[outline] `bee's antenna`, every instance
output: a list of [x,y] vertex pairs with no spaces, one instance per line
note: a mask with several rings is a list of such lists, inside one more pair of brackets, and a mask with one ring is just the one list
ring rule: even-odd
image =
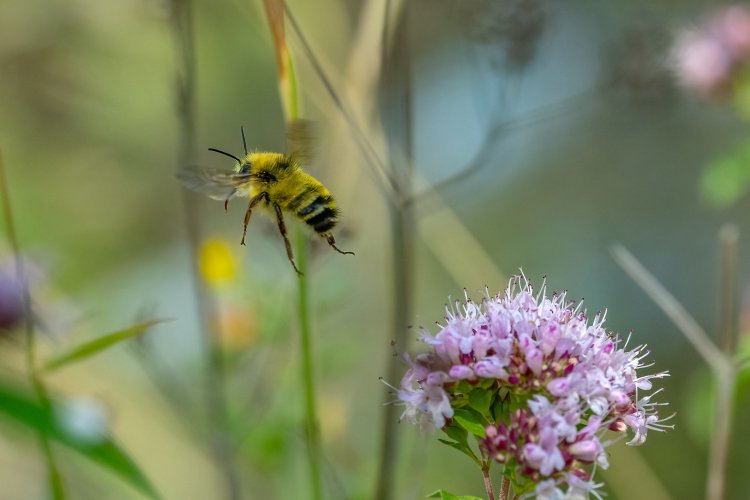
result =
[[211,151],[219,153],[232,158],[236,160],[237,162],[241,164],[242,162],[240,159],[233,155],[229,153],[219,150],[215,148],[208,148],[209,151]]
[[244,149],[246,156],[248,153],[247,146],[244,132],[244,128],[245,127],[241,126],[241,131]]

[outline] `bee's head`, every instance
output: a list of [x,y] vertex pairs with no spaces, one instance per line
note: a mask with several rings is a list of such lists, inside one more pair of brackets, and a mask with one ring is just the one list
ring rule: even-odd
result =
[[246,141],[243,128],[241,128],[245,156],[240,158],[230,153],[214,148],[208,149],[234,159],[237,163],[235,166],[234,171],[239,174],[248,174],[252,172],[255,178],[262,182],[272,183],[278,180],[278,175],[283,174],[288,166],[288,161],[284,160],[284,155],[277,153],[262,153],[258,152],[248,153],[247,148]]

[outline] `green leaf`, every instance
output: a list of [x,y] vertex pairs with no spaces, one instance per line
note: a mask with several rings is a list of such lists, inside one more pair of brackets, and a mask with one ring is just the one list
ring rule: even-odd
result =
[[470,406],[482,415],[486,417],[490,417],[489,411],[493,400],[494,392],[489,389],[475,389],[470,393],[469,398]]
[[0,412],[17,423],[22,424],[75,451],[113,473],[147,497],[158,500],[160,496],[144,474],[130,457],[111,439],[103,439],[97,443],[81,440],[59,425],[54,417],[54,413],[18,390],[0,384]]
[[142,334],[151,327],[167,320],[157,319],[138,324],[126,329],[107,334],[77,347],[68,352],[53,358],[46,363],[42,369],[44,371],[52,371],[68,364],[86,359],[123,341],[137,336]]
[[491,409],[491,414],[494,422],[496,423],[502,421],[508,421],[509,410],[509,406],[506,399],[499,396],[494,399]]
[[481,461],[474,453],[471,449],[468,444],[460,443],[438,438],[438,441],[463,453],[473,460],[475,463],[481,467]]
[[750,188],[750,143],[743,143],[733,151],[711,162],[701,177],[700,184],[701,196],[708,202],[718,208],[726,208],[740,199]]
[[456,495],[443,490],[438,490],[430,494],[429,494],[427,498],[438,498],[444,500],[483,500],[479,497],[467,495]]
[[442,429],[447,435],[458,443],[467,444],[468,440],[468,434],[467,430],[454,423],[450,423],[452,424],[447,425]]
[[485,428],[488,424],[484,417],[475,410],[468,408],[455,409],[453,418],[458,424],[472,434],[483,439],[485,436]]
[[527,403],[529,399],[527,395],[520,394],[522,395],[515,395],[509,398],[507,404],[508,408],[507,409],[508,414],[527,407]]
[[459,380],[456,384],[454,392],[459,393],[464,395],[468,395],[473,389],[474,385],[466,380]]

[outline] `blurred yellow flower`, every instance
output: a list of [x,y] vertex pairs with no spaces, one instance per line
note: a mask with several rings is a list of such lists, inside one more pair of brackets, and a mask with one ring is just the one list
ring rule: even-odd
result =
[[200,271],[204,280],[211,285],[219,285],[225,282],[232,280],[237,273],[237,262],[235,256],[226,240],[218,238],[212,238],[205,241],[202,245],[200,252]]

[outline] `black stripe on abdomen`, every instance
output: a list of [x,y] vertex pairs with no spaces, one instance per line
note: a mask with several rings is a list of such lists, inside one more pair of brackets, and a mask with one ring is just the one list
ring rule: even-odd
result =
[[325,233],[334,227],[337,222],[337,213],[336,209],[330,207],[326,207],[315,215],[304,221],[313,228],[318,233]]
[[318,207],[325,206],[329,204],[333,199],[329,196],[318,196],[309,204],[297,212],[297,215],[304,218],[306,216],[313,213]]
[[287,208],[292,211],[296,211],[299,207],[301,205],[307,201],[312,194],[316,192],[315,186],[307,186],[288,203]]

